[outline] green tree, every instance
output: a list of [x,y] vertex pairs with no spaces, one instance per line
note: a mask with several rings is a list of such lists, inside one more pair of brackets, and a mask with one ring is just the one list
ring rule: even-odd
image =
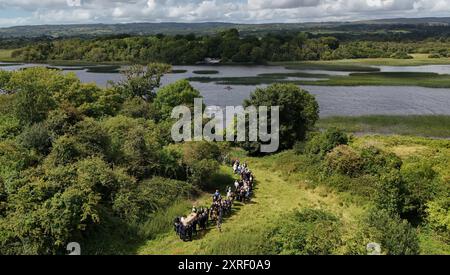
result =
[[[279,106],[279,123],[280,129],[279,133],[280,143],[280,150],[292,148],[296,142],[305,140],[308,131],[312,130],[316,122],[319,118],[319,107],[315,97],[304,90],[292,84],[275,84],[265,88],[259,88],[250,95],[250,99],[244,101],[244,107],[255,106],[255,107],[264,106],[270,107],[275,106]],[[259,149],[260,142],[255,145],[254,143],[245,143],[243,147],[255,154]],[[269,120],[268,125],[271,125]]]
[[141,65],[133,65],[123,71],[122,73],[125,79],[117,84],[116,83],[116,87],[124,94],[130,97],[137,96],[135,97],[140,97],[147,101],[152,101],[156,94],[156,89],[160,87],[161,83],[161,79],[163,75],[171,71],[171,66],[166,64],[150,63],[145,67]]
[[201,95],[199,91],[193,88],[187,80],[180,80],[178,81],[163,87],[158,92],[154,101],[155,108],[159,111],[160,115],[160,119],[163,120],[170,118],[173,108],[181,105],[189,107],[193,111],[194,101],[195,98],[201,98]]

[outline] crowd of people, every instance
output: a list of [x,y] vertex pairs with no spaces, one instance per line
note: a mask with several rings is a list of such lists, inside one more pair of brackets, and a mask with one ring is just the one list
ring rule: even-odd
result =
[[174,221],[174,229],[178,236],[184,241],[192,241],[193,237],[197,235],[199,230],[206,230],[209,223],[215,224],[220,232],[223,219],[223,217],[232,214],[233,201],[250,202],[253,193],[254,177],[251,171],[248,167],[247,163],[241,163],[239,159],[232,162],[233,172],[235,175],[239,175],[239,179],[235,180],[234,187],[228,186],[226,189],[226,196],[224,199],[218,189],[212,196],[212,203],[209,208],[205,207],[198,208],[194,205],[191,212],[188,216],[180,217],[176,217]]

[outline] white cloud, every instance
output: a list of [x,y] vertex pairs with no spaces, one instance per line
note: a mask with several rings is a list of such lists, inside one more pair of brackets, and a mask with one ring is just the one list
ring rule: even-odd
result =
[[[407,17],[448,16],[450,9],[450,0],[81,0],[81,6],[77,7],[68,5],[67,0],[0,0],[0,26],[31,24],[89,23],[100,22],[108,23],[141,21],[156,22],[166,21],[189,22],[219,21],[255,23],[272,22],[293,22],[343,20],[354,20],[385,17]],[[9,11],[14,11],[14,16],[7,16]]]

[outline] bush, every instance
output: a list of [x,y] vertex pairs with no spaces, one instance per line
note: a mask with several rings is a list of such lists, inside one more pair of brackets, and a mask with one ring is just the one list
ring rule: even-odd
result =
[[432,228],[444,234],[449,241],[450,239],[450,200],[446,197],[440,198],[427,203],[427,208],[426,212],[428,215],[427,219]]
[[333,254],[341,244],[340,222],[335,216],[322,210],[310,209],[303,210],[294,212],[281,217],[281,224],[275,229],[270,241],[274,243],[275,247],[276,253],[287,255],[324,255]]
[[421,161],[408,164],[403,166],[401,172],[405,182],[407,192],[405,195],[405,204],[402,213],[410,222],[419,222],[424,220],[426,216],[426,204],[434,199],[440,191],[440,186],[444,186],[439,181],[438,174],[433,170],[433,166],[427,161]]
[[25,128],[24,130],[18,138],[18,142],[25,148],[30,150],[33,149],[41,154],[46,155],[49,153],[51,146],[51,138],[47,129],[42,123],[39,123]]
[[310,139],[306,144],[304,151],[308,154],[314,155],[318,155],[323,158],[327,153],[332,151],[336,147],[340,145],[347,145],[349,141],[348,136],[343,132],[335,128],[331,128],[320,134],[311,135],[313,136]]
[[392,215],[399,215],[403,210],[405,198],[404,193],[405,195],[406,190],[404,181],[399,171],[394,170],[381,176],[378,191],[377,189],[376,203],[379,208],[384,210]]
[[432,53],[434,54],[430,54],[428,57],[428,58],[437,59],[442,58],[442,56],[438,53]]
[[192,185],[182,181],[173,180],[157,177],[143,181],[136,185],[131,185],[123,186],[117,193],[114,198],[113,205],[113,209],[118,216],[132,223],[144,221],[144,220],[157,211],[166,209],[180,199],[190,198],[194,191]]
[[363,166],[362,160],[358,152],[346,145],[340,145],[332,151],[326,155],[324,162],[327,168],[328,172],[333,172],[352,177],[356,176],[360,174]]
[[204,141],[199,142],[191,142],[183,144],[183,163],[187,166],[188,176],[188,180],[199,187],[204,188],[208,186],[210,181],[212,177],[218,170],[220,165],[218,161],[221,159],[221,154],[220,149],[215,143]]
[[380,243],[383,254],[392,255],[416,255],[420,253],[418,236],[415,230],[406,220],[402,220],[398,215],[393,215],[384,210],[372,210],[369,214],[368,219],[368,223],[370,234],[376,242]]
[[0,115],[0,140],[11,138],[15,137],[16,136],[21,132],[22,128],[20,125],[20,121],[16,118],[12,116],[2,115]]
[[380,175],[391,170],[397,170],[401,168],[402,164],[402,160],[393,153],[387,153],[373,146],[362,148],[361,153],[361,157],[364,164],[363,167],[364,173],[375,175]]
[[399,51],[391,55],[391,58],[398,59],[413,59],[413,57],[406,52],[402,51]]

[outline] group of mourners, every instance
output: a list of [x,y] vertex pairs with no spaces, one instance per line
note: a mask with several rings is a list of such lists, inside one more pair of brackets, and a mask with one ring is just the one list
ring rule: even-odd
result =
[[192,241],[193,237],[197,235],[199,230],[206,230],[210,222],[216,225],[219,231],[221,231],[221,226],[223,221],[223,217],[231,214],[234,201],[246,202],[250,202],[253,191],[254,177],[251,171],[248,167],[247,163],[241,163],[239,159],[232,161],[233,173],[240,176],[240,179],[235,181],[234,187],[228,186],[226,189],[226,198],[222,197],[219,190],[216,190],[212,197],[212,203],[209,208],[205,207],[198,208],[194,205],[191,212],[188,216],[175,218],[174,223],[174,229],[178,236],[184,241]]

